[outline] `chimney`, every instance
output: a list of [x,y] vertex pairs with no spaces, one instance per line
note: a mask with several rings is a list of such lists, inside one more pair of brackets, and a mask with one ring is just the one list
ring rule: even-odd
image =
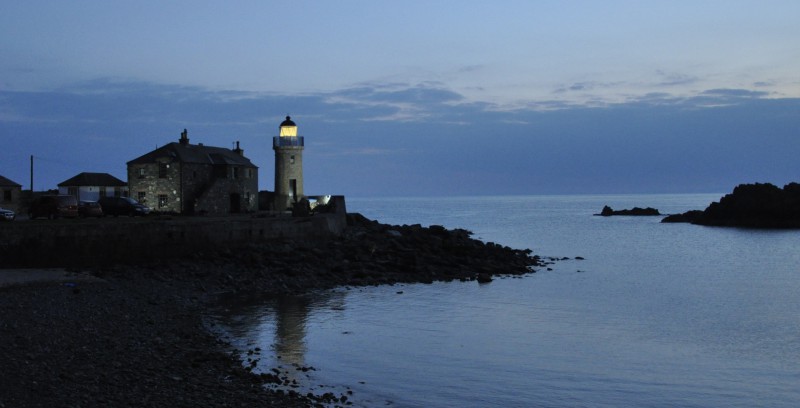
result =
[[179,140],[179,143],[182,145],[188,145],[189,143],[188,135],[188,131],[185,129],[184,129]]
[[243,151],[240,147],[240,142],[238,141],[236,141],[236,148],[232,151],[235,151],[233,152],[241,156],[243,156]]

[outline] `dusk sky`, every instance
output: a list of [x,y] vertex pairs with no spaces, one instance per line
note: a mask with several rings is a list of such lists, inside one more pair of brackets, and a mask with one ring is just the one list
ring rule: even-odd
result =
[[177,139],[186,127],[191,142],[232,148],[236,140],[259,169],[259,188],[273,190],[273,153],[270,143],[285,115],[291,115],[304,139],[305,193],[377,196],[726,192],[742,182],[769,182],[780,186],[800,178],[800,1],[346,1],[0,1],[0,174],[29,188],[29,156],[35,156],[34,190],[45,190],[83,171],[106,172],[126,180],[126,162]]

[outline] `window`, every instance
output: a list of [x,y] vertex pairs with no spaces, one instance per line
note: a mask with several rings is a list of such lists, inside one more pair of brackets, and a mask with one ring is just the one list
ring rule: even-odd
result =
[[5,202],[9,202],[12,201],[12,190],[10,189],[5,189],[3,193],[3,199]]
[[239,177],[239,168],[237,167],[232,167],[232,178],[234,179],[238,179]]
[[67,194],[70,195],[77,197],[78,197],[78,188],[76,187],[68,187],[68,189]]
[[290,158],[290,164],[295,164],[295,155],[291,155]]
[[99,196],[102,197],[106,197],[106,188],[105,186],[101,186],[100,188],[99,186]]
[[164,194],[160,194],[162,195],[158,195],[158,208],[163,208],[167,206],[168,200],[168,196]]
[[122,195],[122,193],[120,189],[115,189],[114,192],[114,197],[121,197]]
[[145,203],[146,201],[146,192],[141,191],[137,193],[137,201],[141,203]]
[[159,178],[167,178],[167,170],[169,166],[167,163],[159,163]]
[[141,179],[145,178],[145,167],[144,169],[143,167],[138,169],[138,178]]

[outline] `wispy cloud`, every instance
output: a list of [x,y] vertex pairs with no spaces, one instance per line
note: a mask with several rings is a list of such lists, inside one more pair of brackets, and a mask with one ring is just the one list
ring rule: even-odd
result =
[[662,70],[657,70],[656,74],[661,80],[654,84],[659,87],[669,87],[693,84],[698,82],[699,78],[696,76],[682,73],[672,72],[666,72]]

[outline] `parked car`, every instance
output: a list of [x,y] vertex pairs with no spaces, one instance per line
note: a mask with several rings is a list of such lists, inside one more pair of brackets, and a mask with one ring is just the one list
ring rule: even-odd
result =
[[6,209],[0,208],[0,221],[13,221],[15,218],[15,212]]
[[142,216],[147,214],[150,212],[150,208],[129,197],[101,197],[98,201],[104,214],[116,216],[120,215],[135,216]]
[[32,203],[29,210],[29,217],[32,219],[40,217],[45,217],[51,219],[63,217],[73,218],[78,216],[78,203],[76,198],[71,195],[46,195],[36,198]]
[[96,201],[82,201],[84,200],[78,202],[78,212],[81,217],[101,217],[104,215],[101,205]]

